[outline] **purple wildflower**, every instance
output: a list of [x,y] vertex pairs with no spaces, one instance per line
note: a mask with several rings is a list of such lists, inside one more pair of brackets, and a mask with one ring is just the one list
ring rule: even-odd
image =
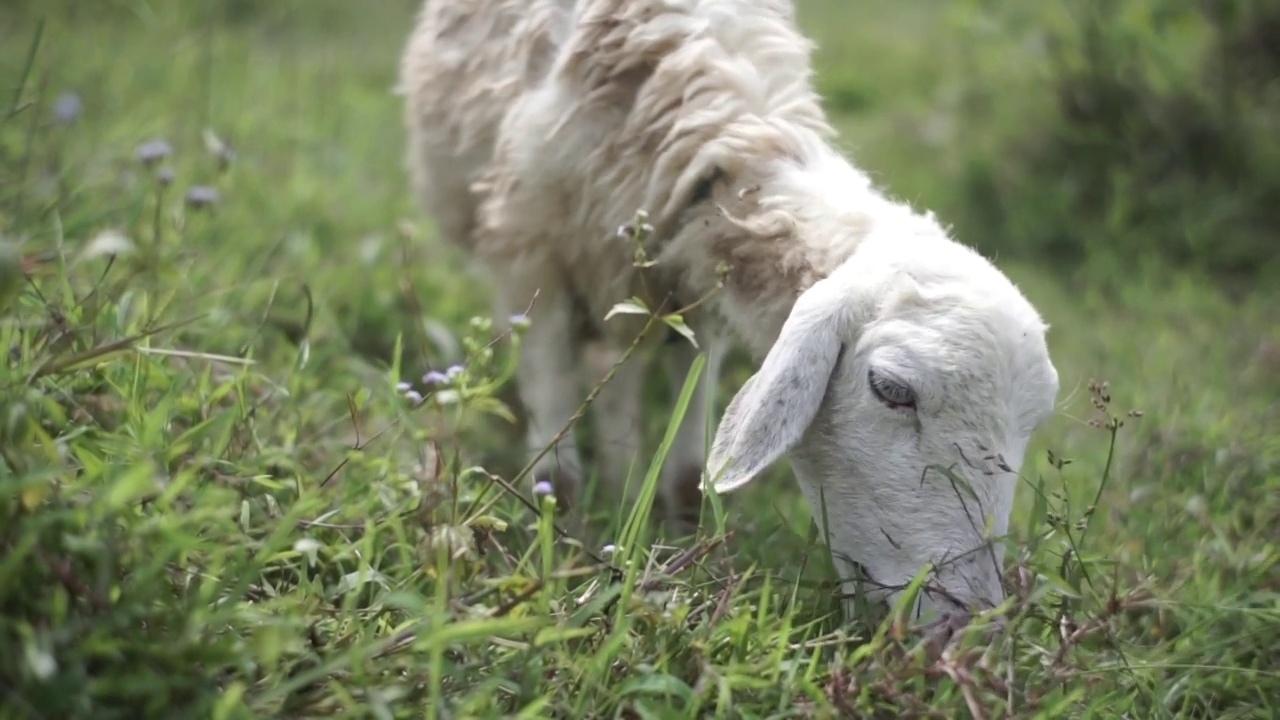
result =
[[607,544],[602,547],[601,552],[603,556],[607,557],[612,556],[618,549],[616,545],[612,544]]
[[408,382],[402,382],[397,382],[396,387],[397,391],[402,393],[406,392],[412,388],[412,384]]
[[200,208],[212,206],[219,201],[219,193],[215,188],[207,186],[193,186],[188,191],[186,197],[186,201],[188,205],[194,208]]
[[544,480],[535,483],[533,487],[533,493],[538,496],[551,496],[554,492],[554,488],[551,482]]
[[157,181],[163,186],[167,186],[171,184],[175,178],[175,171],[170,167],[165,166],[159,169],[156,175]]
[[523,330],[529,327],[530,323],[528,316],[522,313],[511,315],[508,320],[511,326],[517,329]]
[[78,119],[83,109],[83,105],[79,96],[73,93],[64,93],[56,99],[52,109],[55,120],[61,124],[69,124]]
[[424,399],[420,393],[414,390],[409,390],[404,393],[405,398],[414,406],[421,404]]
[[143,142],[135,151],[135,157],[138,161],[147,166],[152,166],[172,154],[172,147],[167,141],[160,139]]
[[449,378],[445,374],[438,371],[432,370],[425,374],[422,379],[424,384],[429,386],[441,384],[448,382]]
[[446,376],[450,381],[454,380],[465,371],[464,365],[456,364],[449,367],[446,371]]

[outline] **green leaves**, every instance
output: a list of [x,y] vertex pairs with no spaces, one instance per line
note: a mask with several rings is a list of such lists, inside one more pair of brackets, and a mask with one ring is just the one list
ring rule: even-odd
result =
[[[643,300],[638,297],[633,297],[627,300],[615,304],[604,317],[605,322],[616,316],[621,315],[653,316],[653,312],[648,308]],[[696,349],[698,346],[694,334],[685,322],[681,312],[672,312],[656,316],[660,321],[686,338]]]
[[686,324],[682,316],[676,313],[664,315],[662,319],[666,325],[677,332],[688,340],[695,348],[699,347],[692,330]]
[[614,305],[603,319],[606,321],[617,315],[650,315],[651,311],[647,308],[643,300],[637,297],[634,297],[628,300],[620,302]]

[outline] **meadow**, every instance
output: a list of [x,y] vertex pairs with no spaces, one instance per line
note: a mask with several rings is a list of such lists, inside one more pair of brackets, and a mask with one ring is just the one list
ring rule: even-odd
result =
[[[704,525],[694,538],[656,538],[649,503],[600,509],[588,539],[558,537],[555,507],[525,499],[519,416],[508,381],[520,336],[493,336],[485,288],[454,249],[439,244],[408,186],[396,66],[416,0],[210,0],[203,2],[28,0],[0,5],[0,344],[8,353],[0,368],[0,717],[625,717],[1265,718],[1280,713],[1280,336],[1274,227],[1250,196],[1280,187],[1277,145],[1209,145],[1213,157],[1240,158],[1207,186],[1149,185],[1196,161],[1172,122],[1198,114],[1145,106],[1137,149],[1095,210],[1080,210],[1098,180],[1121,129],[1061,154],[1064,46],[1074,18],[1063,3],[799,0],[801,23],[817,42],[818,81],[849,154],[894,195],[937,212],[962,240],[991,255],[1044,313],[1062,386],[1058,413],[1036,436],[1024,467],[1008,548],[1006,625],[980,619],[944,644],[893,614],[876,624],[841,625],[828,558],[784,462],[753,486],[704,508]],[[1109,23],[1117,57],[1159,57],[1162,88],[1201,62],[1210,34],[1182,1],[1127,0]],[[657,469],[665,438],[681,417],[656,377],[645,430]],[[397,384],[460,364],[453,385],[416,405]],[[1257,129],[1280,114],[1233,110],[1230,138],[1273,137]],[[721,407],[751,371],[739,356],[722,378]],[[651,502],[653,472],[636,470]]]

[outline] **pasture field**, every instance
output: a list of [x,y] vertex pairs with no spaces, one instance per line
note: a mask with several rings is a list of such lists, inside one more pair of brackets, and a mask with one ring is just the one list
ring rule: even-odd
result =
[[[215,717],[687,717],[1264,718],[1280,714],[1280,327],[1274,282],[1220,279],[1191,265],[1125,258],[1092,244],[1083,263],[1039,253],[1000,233],[1037,222],[1032,210],[996,226],[973,212],[975,168],[1013,168],[1030,129],[1052,126],[1056,98],[1046,79],[1045,29],[1065,23],[1059,2],[1033,10],[998,2],[799,0],[801,22],[817,41],[818,80],[851,155],[895,195],[934,210],[1011,274],[1051,323],[1050,347],[1062,381],[1059,412],[1034,438],[1008,539],[1006,625],[979,620],[945,645],[898,620],[840,627],[828,560],[784,462],[756,484],[706,509],[698,537],[654,540],[647,507],[603,507],[585,541],[555,540],[553,507],[528,504],[509,491],[524,461],[507,376],[519,336],[491,340],[485,288],[454,249],[438,245],[407,184],[395,67],[417,0],[208,0],[204,2],[29,0],[0,5],[0,242],[0,439],[0,716],[7,718]],[[415,409],[395,385],[459,363],[459,386]],[[657,463],[663,437],[677,420],[656,377],[645,431]],[[751,372],[738,356],[723,377],[720,407]]]

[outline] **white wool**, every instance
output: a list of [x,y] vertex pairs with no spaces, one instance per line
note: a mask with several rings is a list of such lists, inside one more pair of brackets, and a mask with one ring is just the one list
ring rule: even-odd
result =
[[[1011,282],[979,254],[953,241],[935,220],[885,196],[831,144],[834,135],[811,84],[810,43],[797,31],[792,4],[778,0],[427,0],[404,53],[402,78],[414,184],[444,239],[466,248],[493,276],[498,317],[521,310],[537,295],[518,375],[533,449],[547,444],[576,410],[588,383],[630,342],[641,320],[628,315],[602,322],[611,305],[633,295],[669,309],[695,303],[716,286],[718,265],[730,267],[724,289],[686,317],[708,352],[707,378],[663,473],[662,499],[672,516],[696,505],[699,477],[720,493],[741,486],[786,454],[820,526],[827,517],[832,549],[845,569],[861,568],[889,599],[930,561],[940,568],[923,605],[945,609],[999,601],[998,552],[988,549],[987,525],[1004,532],[1027,439],[1053,408],[1058,381],[1044,343],[1045,324]],[[603,477],[617,487],[643,457],[637,441],[643,369],[633,359],[597,399],[596,436]],[[761,365],[734,398],[720,421],[707,462],[705,427],[724,339],[744,340]],[[571,438],[534,470],[574,500],[584,472]],[[659,264],[641,271],[615,231],[642,208],[652,213],[648,252]],[[688,344],[663,348],[677,384],[696,356]],[[960,474],[968,491],[928,469],[933,464]],[[910,406],[892,407],[881,395],[912,398]],[[581,352],[593,334],[601,341],[592,353]]]

